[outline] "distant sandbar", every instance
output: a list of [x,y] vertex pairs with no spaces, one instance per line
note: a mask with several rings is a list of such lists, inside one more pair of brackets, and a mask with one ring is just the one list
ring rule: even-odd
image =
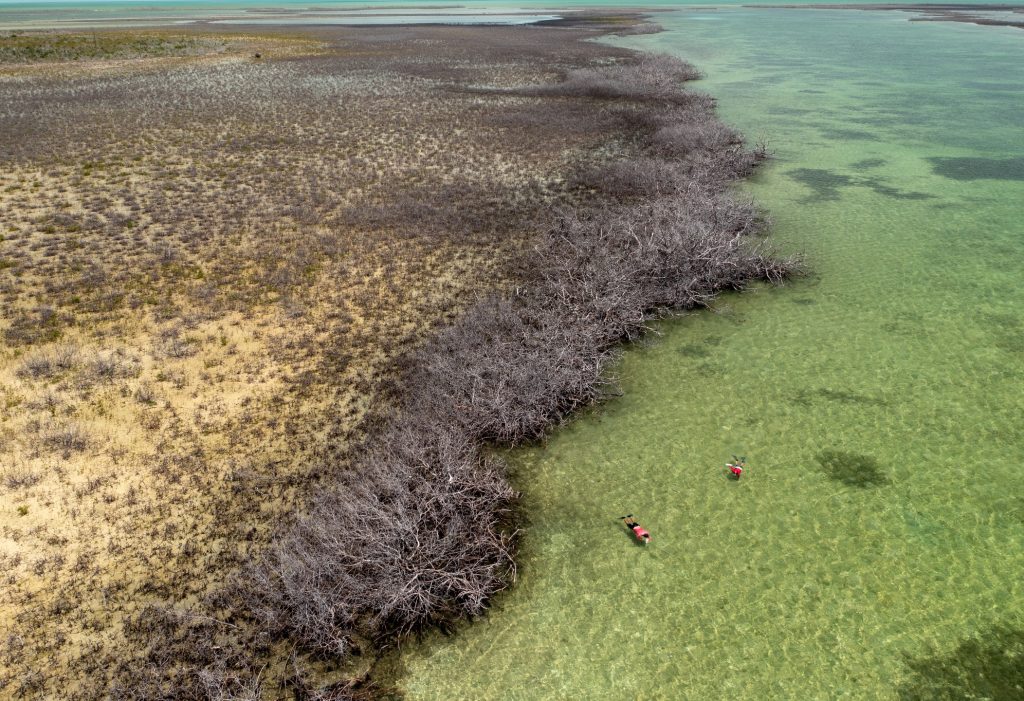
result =
[[[913,3],[911,4],[831,4],[747,5],[747,7],[762,9],[817,9],[840,10],[891,10],[922,13],[921,16],[910,18],[910,22],[958,22],[989,26],[1004,26],[1024,29],[1024,5],[1002,4],[964,4],[960,3],[936,4]],[[997,13],[1020,14],[1021,18],[1002,16],[994,16],[980,13]]]

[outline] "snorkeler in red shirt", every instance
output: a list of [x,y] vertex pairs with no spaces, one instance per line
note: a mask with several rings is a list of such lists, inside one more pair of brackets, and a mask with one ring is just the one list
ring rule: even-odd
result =
[[645,545],[651,541],[651,534],[647,531],[634,519],[632,514],[628,514],[628,515],[620,517],[628,528],[632,531],[638,540]]
[[727,463],[726,466],[737,481],[741,478],[745,465],[746,457],[741,457],[737,458],[734,454],[732,463]]

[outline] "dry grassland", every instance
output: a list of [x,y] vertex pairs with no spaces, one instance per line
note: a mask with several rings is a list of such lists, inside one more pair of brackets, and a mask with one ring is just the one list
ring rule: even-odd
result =
[[504,277],[502,264],[529,236],[529,213],[562,197],[560,178],[602,134],[517,113],[532,98],[475,92],[451,86],[511,86],[547,80],[560,68],[614,52],[546,33],[542,47],[533,29],[385,29],[323,31],[309,35],[165,35],[187,49],[154,55],[106,55],[0,63],[0,698],[98,698],[107,695],[112,677],[147,653],[130,639],[133,617],[151,604],[195,604],[211,594],[345,461],[368,416],[387,413],[387,384],[397,357]]

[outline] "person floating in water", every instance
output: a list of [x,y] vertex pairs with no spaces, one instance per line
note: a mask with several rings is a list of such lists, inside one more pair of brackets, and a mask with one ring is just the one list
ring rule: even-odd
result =
[[742,457],[737,458],[734,454],[732,463],[727,463],[726,466],[729,471],[732,475],[734,479],[738,481],[741,477],[745,468],[746,458]]
[[628,514],[628,515],[620,517],[628,528],[632,531],[638,540],[645,545],[651,541],[651,534],[647,531],[634,519],[632,514]]

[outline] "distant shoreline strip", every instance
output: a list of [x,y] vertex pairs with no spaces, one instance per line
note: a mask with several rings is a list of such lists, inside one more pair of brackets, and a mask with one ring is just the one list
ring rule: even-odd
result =
[[[763,4],[744,5],[743,7],[755,9],[846,10],[877,11],[898,11],[920,13],[919,16],[909,18],[909,22],[952,22],[973,24],[983,26],[1007,27],[1024,29],[1024,5],[1002,4],[986,4],[982,5],[964,4],[934,4],[914,3],[912,4],[787,4],[783,5]],[[1001,13],[996,15],[981,13]],[[1011,16],[1019,14],[1019,18]]]

